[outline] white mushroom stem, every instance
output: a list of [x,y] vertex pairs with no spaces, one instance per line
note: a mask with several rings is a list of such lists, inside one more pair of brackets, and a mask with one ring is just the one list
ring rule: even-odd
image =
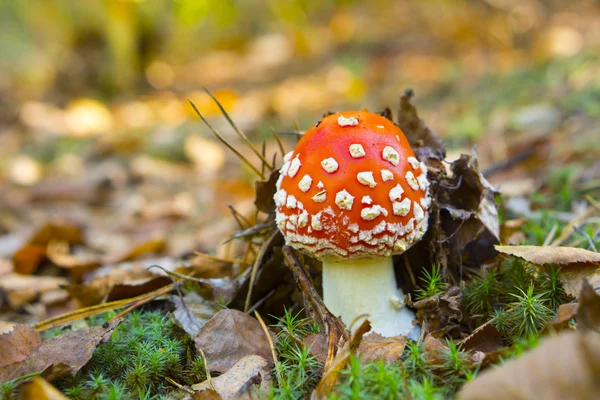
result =
[[[401,289],[397,288],[392,261],[391,257],[373,259],[337,261],[329,260],[323,260],[323,291],[325,304],[333,314],[340,317],[349,329],[358,316],[368,313],[373,331],[385,337],[402,335],[417,340],[420,329],[412,324],[415,318],[414,313],[404,305],[404,295]],[[357,328],[359,323],[352,327]]]

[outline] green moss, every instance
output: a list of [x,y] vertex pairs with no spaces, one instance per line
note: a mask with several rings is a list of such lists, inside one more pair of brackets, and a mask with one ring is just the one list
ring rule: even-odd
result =
[[386,366],[382,360],[372,363],[362,364],[359,358],[352,356],[349,360],[348,366],[341,372],[342,382],[331,397],[335,399],[394,399],[405,398],[407,388],[402,384],[404,372],[400,365]]
[[443,357],[444,363],[442,367],[444,376],[451,379],[458,379],[465,376],[468,370],[468,363],[467,356],[455,342],[452,339],[448,341],[448,349],[443,351]]
[[420,277],[421,283],[420,287],[415,291],[415,296],[417,300],[421,300],[431,296],[439,295],[443,293],[446,289],[448,285],[445,281],[441,269],[440,265],[434,265],[431,270],[431,272],[426,269],[423,269],[423,275]]
[[16,394],[16,385],[13,380],[8,382],[5,382],[1,384],[0,385],[0,399],[4,400],[5,399],[9,399]]
[[550,267],[542,270],[537,269],[520,259],[508,259],[495,270],[487,271],[483,277],[474,279],[465,285],[463,302],[470,318],[475,320],[479,324],[492,320],[497,329],[510,342],[514,342],[518,339],[536,333],[551,319],[559,305],[566,301],[566,296],[559,277],[560,269]]
[[[184,385],[199,383],[207,377],[202,369],[204,363],[198,361],[198,357],[187,357],[193,351],[189,337],[181,332],[161,311],[135,311],[127,315],[126,320],[113,332],[111,340],[99,346],[88,364],[75,377],[62,379],[54,383],[72,398],[85,399],[129,399],[154,398],[175,393],[177,389],[170,386],[165,377]],[[90,324],[99,325],[113,317],[113,313],[108,313],[91,319]]]
[[549,267],[543,271],[540,278],[541,282],[541,289],[548,306],[552,310],[557,310],[560,305],[566,302],[566,294],[560,280],[560,268],[556,267]]
[[312,354],[309,348],[302,343],[302,339],[311,334],[319,332],[319,326],[309,319],[300,317],[302,312],[295,314],[286,309],[283,316],[277,319],[278,323],[273,327],[278,330],[276,338],[276,349],[280,359],[275,372],[276,377],[279,381],[279,387],[272,387],[269,397],[273,399],[293,399],[306,397],[319,380],[322,366]]
[[467,354],[460,349],[452,340],[447,343],[448,349],[442,352],[443,363],[435,365],[428,362],[423,353],[423,347],[415,342],[409,342],[406,347],[401,362],[387,365],[381,360],[365,363],[355,356],[350,357],[348,364],[341,372],[341,382],[330,397],[334,399],[440,399],[453,397],[456,392],[463,382],[473,378],[477,372],[471,365]]
[[520,294],[512,294],[514,301],[509,304],[509,310],[506,311],[506,317],[508,324],[508,330],[509,334],[512,338],[519,337],[525,337],[534,335],[551,319],[553,315],[552,311],[546,306],[544,297],[547,296],[547,293],[534,294],[534,285],[530,284],[526,291],[519,289]]
[[494,309],[494,307],[502,288],[497,275],[494,271],[486,271],[483,277],[474,279],[467,284],[463,293],[468,310],[471,315],[477,315],[488,316]]
[[414,341],[409,341],[405,349],[404,354],[404,366],[408,374],[419,377],[428,377],[431,366],[425,355],[423,351],[424,345]]

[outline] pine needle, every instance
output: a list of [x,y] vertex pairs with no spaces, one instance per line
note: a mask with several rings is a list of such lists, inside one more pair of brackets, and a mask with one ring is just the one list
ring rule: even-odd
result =
[[247,227],[250,227],[254,225],[249,221],[249,220],[236,210],[235,209],[230,203],[228,207],[230,210],[232,215],[242,230],[247,229]]
[[252,293],[258,270],[258,269],[263,262],[265,256],[267,252],[271,247],[272,243],[277,237],[278,231],[274,231],[271,235],[262,245],[252,267],[248,290],[245,302],[244,310],[246,313],[250,309]]
[[[266,140],[263,140],[262,146],[262,150],[261,148],[263,158],[263,160],[266,155]],[[261,162],[261,171],[264,175],[265,171],[265,167],[268,167],[268,164],[264,162]],[[274,169],[272,167],[268,169],[271,171]]]
[[286,153],[283,144],[279,135],[273,127],[271,125],[271,131],[278,145],[282,155],[282,158]]
[[281,381],[282,379],[280,373],[279,366],[279,362],[277,356],[276,349],[270,334],[267,327],[259,313],[255,309],[254,313],[260,324],[265,334],[270,345],[273,360],[275,367],[275,371],[279,387],[281,387]]
[[199,110],[193,101],[188,99],[188,101],[194,110],[215,136],[227,147],[233,152],[235,153],[237,157],[241,160],[259,176],[263,181],[266,177],[247,159],[237,150],[222,137],[210,124]]
[[249,146],[252,150],[270,170],[273,170],[274,168],[256,148],[246,135],[240,130],[226,111],[222,105],[214,95],[205,87],[203,88],[206,92],[213,100],[219,108],[224,117],[225,117],[234,130]]

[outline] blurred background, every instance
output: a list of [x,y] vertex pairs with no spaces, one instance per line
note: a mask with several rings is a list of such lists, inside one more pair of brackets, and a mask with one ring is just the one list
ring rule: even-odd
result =
[[[329,0],[3,0],[0,9],[0,234],[6,234],[0,244],[0,257],[8,257],[14,250],[14,238],[49,219],[66,218],[87,226],[94,248],[105,252],[121,238],[128,243],[131,236],[169,235],[168,254],[180,255],[195,249],[208,251],[220,245],[224,235],[236,228],[228,203],[243,213],[252,209],[255,174],[217,142],[186,101],[191,98],[218,131],[259,166],[249,149],[242,144],[203,88],[207,87],[258,147],[264,140],[268,155],[276,151],[271,129],[280,132],[288,151],[296,139],[287,132],[306,129],[328,110],[397,108],[400,94],[412,87],[420,116],[448,142],[450,161],[477,144],[482,168],[497,168],[490,178],[508,196],[533,196],[539,206],[551,201],[535,191],[552,181],[564,191],[555,207],[566,212],[573,210],[573,185],[598,177],[598,123],[600,112],[600,6],[597,1],[507,0]],[[498,168],[524,152],[530,162],[511,169]],[[528,214],[536,205],[528,202],[517,211]]]

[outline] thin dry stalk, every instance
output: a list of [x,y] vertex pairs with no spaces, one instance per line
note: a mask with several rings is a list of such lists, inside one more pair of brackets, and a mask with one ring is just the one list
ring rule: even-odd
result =
[[249,283],[248,291],[245,302],[244,312],[248,312],[250,308],[252,293],[258,269],[263,262],[265,255],[267,251],[271,246],[273,242],[277,237],[278,231],[274,231],[266,241],[262,245],[252,267],[251,275]]
[[207,126],[215,136],[220,141],[228,148],[235,153],[237,157],[241,160],[251,169],[262,179],[264,180],[265,176],[247,159],[237,150],[222,137],[210,124],[196,106],[192,100],[188,100],[190,104],[193,108],[196,113],[202,120]]
[[206,258],[213,261],[226,263],[237,264],[243,264],[247,265],[251,263],[241,259],[225,258],[213,256],[208,254],[197,251],[194,251],[194,253],[197,257]]
[[217,105],[222,113],[234,130],[248,145],[251,149],[270,170],[273,170],[273,165],[269,164],[265,157],[260,153],[249,139],[237,126],[233,120],[226,111],[222,105],[210,91],[205,87],[203,87],[206,92],[213,100]]
[[266,336],[270,346],[274,364],[275,368],[276,375],[278,382],[278,386],[281,387],[281,379],[278,359],[276,349],[273,341],[266,325],[259,313],[255,309],[254,313],[260,324]]
[[271,131],[279,147],[280,151],[283,157],[286,153],[286,152],[280,137],[279,135],[273,127],[271,127]]
[[161,295],[163,295],[173,290],[174,286],[172,283],[163,287],[148,293],[128,299],[115,301],[107,303],[92,306],[76,310],[44,320],[33,326],[38,332],[41,332],[50,329],[75,321],[109,311],[129,306],[129,305],[145,299],[151,300]]
[[328,310],[320,296],[314,287],[312,280],[306,269],[297,258],[292,248],[288,246],[284,246],[282,250],[286,264],[293,274],[303,295],[305,308],[306,312],[322,327],[324,332],[328,337],[328,353],[325,365],[325,369],[329,368],[341,344],[347,341],[349,337],[346,329],[343,323]]

